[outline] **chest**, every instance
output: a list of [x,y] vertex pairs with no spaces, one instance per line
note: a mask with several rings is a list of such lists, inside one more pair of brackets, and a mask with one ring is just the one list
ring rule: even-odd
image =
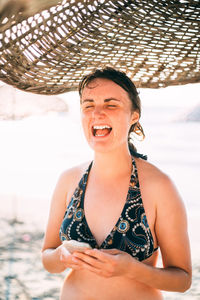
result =
[[100,245],[105,239],[114,227],[120,217],[124,207],[126,200],[129,188],[130,177],[128,177],[116,182],[117,181],[106,183],[95,183],[89,182],[85,193],[84,202],[84,210],[88,225],[90,229],[98,244]]

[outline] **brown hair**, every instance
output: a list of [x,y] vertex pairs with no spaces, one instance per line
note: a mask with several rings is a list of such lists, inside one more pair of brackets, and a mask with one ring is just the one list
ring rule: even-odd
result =
[[[101,69],[96,69],[91,73],[83,77],[83,78],[79,84],[79,94],[81,98],[83,90],[92,80],[99,78],[102,78],[110,80],[114,82],[124,89],[128,94],[132,104],[132,110],[138,112],[140,117],[141,115],[141,102],[136,88],[134,84],[127,75],[123,72],[122,72],[110,67],[106,67]],[[138,121],[137,123],[133,124],[130,128],[128,138],[129,149],[132,154],[134,155],[137,151],[137,150],[133,144],[133,140],[132,135],[133,133],[139,136],[143,139],[144,139],[145,135],[142,127]]]

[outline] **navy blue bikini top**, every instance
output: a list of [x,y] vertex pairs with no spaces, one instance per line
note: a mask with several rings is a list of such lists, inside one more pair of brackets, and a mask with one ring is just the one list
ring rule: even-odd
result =
[[128,253],[140,261],[141,261],[151,256],[156,249],[154,249],[154,242],[147,220],[141,196],[137,170],[134,158],[132,158],[133,167],[126,201],[121,214],[116,224],[109,234],[99,247],[87,223],[84,211],[84,197],[87,183],[88,175],[92,165],[92,162],[81,179],[78,186],[75,191],[67,208],[64,217],[60,230],[60,237],[61,241],[68,240],[77,240],[77,241],[89,243],[92,248],[105,249],[111,249],[115,248]]

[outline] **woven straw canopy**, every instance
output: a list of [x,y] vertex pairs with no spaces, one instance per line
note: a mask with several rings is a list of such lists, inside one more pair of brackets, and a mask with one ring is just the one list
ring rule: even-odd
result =
[[0,6],[0,80],[26,91],[43,94],[57,94],[76,89],[82,76],[96,67],[110,65],[127,72],[138,87],[157,88],[172,85],[200,82],[200,0],[194,0],[107,0],[84,0],[80,1],[74,0],[57,1],[53,0],[2,0]]

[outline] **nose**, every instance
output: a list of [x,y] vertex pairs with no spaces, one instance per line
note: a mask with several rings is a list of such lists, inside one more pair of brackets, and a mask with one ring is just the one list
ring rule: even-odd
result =
[[104,115],[104,111],[103,107],[98,105],[99,106],[95,106],[93,110],[93,116],[97,117],[98,116],[103,116]]

